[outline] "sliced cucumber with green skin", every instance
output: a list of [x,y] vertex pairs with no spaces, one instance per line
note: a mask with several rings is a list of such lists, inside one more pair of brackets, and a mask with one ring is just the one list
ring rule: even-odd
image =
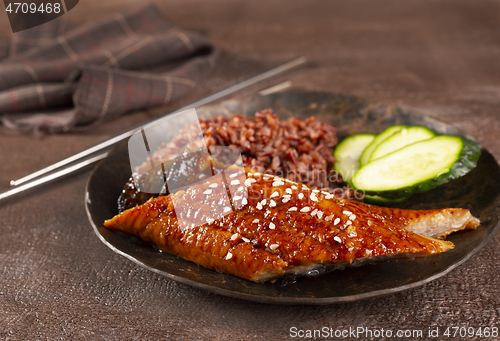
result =
[[395,125],[397,126],[392,126],[386,129],[381,133],[377,135],[371,144],[367,146],[365,150],[362,154],[360,160],[360,165],[363,166],[367,164],[370,160],[372,154],[377,147],[388,138],[402,129],[406,127],[407,126],[399,125]]
[[414,127],[405,127],[395,133],[380,144],[373,152],[370,158],[370,162],[371,162],[402,148],[414,143],[432,138],[435,136],[435,133],[428,129],[419,125]]
[[344,181],[348,183],[360,167],[360,162],[359,162],[361,155],[367,146],[375,139],[375,135],[371,134],[356,134],[346,138],[335,147],[334,156],[336,160],[334,167],[335,171],[341,175]]
[[480,153],[481,146],[476,142],[458,137],[442,135],[423,141],[412,144],[365,165],[357,172],[351,180],[353,187],[370,195],[379,195],[385,198],[399,198],[426,191],[464,175],[470,171],[476,166]]
[[[334,154],[336,161],[334,167],[336,172],[342,175],[344,181],[349,184],[350,180],[360,167],[359,161],[362,153],[369,144],[375,139],[375,135],[371,134],[357,134],[348,137],[338,144],[335,150]],[[386,198],[379,196],[371,196],[365,195],[365,202],[376,204],[387,204],[401,202],[407,199],[408,196],[396,199]]]

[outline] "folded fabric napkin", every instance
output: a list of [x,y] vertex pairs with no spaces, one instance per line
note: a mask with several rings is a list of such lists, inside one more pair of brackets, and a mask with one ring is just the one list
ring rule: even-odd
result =
[[130,111],[166,104],[184,95],[205,79],[215,62],[217,51],[206,37],[196,33],[180,29],[167,20],[156,6],[149,5],[131,13],[114,15],[108,19],[78,27],[58,19],[26,31],[14,34],[10,41],[0,43],[0,118],[4,127],[19,130],[41,130],[47,132],[59,132],[87,128],[107,119],[116,117]]

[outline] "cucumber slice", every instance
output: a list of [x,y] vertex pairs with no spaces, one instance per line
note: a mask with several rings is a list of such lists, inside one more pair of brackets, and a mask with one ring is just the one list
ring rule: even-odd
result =
[[480,153],[481,146],[476,142],[458,137],[443,135],[409,145],[370,163],[362,167],[351,180],[353,187],[370,195],[379,195],[385,198],[399,198],[413,194],[423,192],[462,176],[466,174],[476,166]]
[[378,146],[388,138],[397,132],[406,127],[407,126],[399,125],[395,125],[397,126],[392,126],[386,129],[381,133],[376,136],[374,140],[365,150],[361,155],[360,164],[362,166],[366,165],[369,162],[373,152]]
[[[336,172],[342,175],[345,182],[349,184],[350,181],[353,176],[360,168],[360,163],[359,161],[362,153],[369,144],[375,139],[375,135],[371,134],[357,134],[348,137],[339,143],[335,149],[334,155],[336,160],[334,167]],[[365,202],[376,204],[384,204],[397,203],[406,200],[409,196],[394,199],[390,198],[386,198],[379,196],[373,196],[365,195]]]
[[357,134],[348,137],[338,144],[334,152],[334,156],[336,160],[334,167],[335,171],[341,175],[345,182],[349,182],[360,167],[360,163],[359,162],[361,155],[367,146],[375,139],[375,135],[371,134]]
[[429,139],[435,136],[435,133],[428,129],[424,127],[418,126],[412,127],[405,127],[395,133],[380,144],[373,152],[371,156],[370,161],[371,162],[402,148],[408,145],[421,141]]

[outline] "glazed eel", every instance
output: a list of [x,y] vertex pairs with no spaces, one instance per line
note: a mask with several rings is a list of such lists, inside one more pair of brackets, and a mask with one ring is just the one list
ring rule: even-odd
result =
[[233,166],[218,175],[172,194],[151,199],[142,205],[126,210],[104,223],[107,228],[133,235],[165,251],[208,268],[241,277],[254,282],[263,282],[285,274],[306,274],[315,269],[334,266],[350,266],[390,259],[423,257],[448,251],[454,247],[453,243],[435,238],[460,229],[472,229],[479,226],[479,220],[473,217],[468,210],[450,208],[438,210],[419,211],[383,208],[339,198],[329,193],[308,186],[275,176],[256,173],[243,168]]

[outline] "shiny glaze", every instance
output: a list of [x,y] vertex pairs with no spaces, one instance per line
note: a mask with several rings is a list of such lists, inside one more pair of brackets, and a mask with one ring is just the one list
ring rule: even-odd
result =
[[453,244],[413,233],[404,229],[404,222],[426,212],[395,210],[392,216],[390,210],[335,197],[329,193],[274,176],[264,175],[232,167],[223,172],[225,176],[196,184],[187,189],[168,196],[154,198],[142,205],[128,210],[105,222],[105,226],[111,229],[131,234],[166,251],[206,267],[258,282],[302,268],[312,268],[320,266],[348,264],[380,256],[401,256],[420,257],[446,251],[452,248]]

